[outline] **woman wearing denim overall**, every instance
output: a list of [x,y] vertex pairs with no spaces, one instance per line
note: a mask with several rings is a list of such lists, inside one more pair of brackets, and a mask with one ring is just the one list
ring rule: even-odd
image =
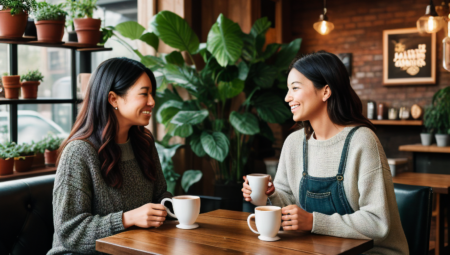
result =
[[[282,207],[283,231],[309,231],[313,233],[347,238],[366,239],[374,239],[374,248],[364,254],[409,254],[408,245],[401,224],[393,187],[392,178],[384,151],[375,133],[373,124],[362,115],[362,103],[350,84],[349,76],[343,63],[333,54],[325,52],[317,52],[296,60],[291,67],[288,78],[288,90],[285,100],[289,105],[299,129],[291,134],[284,142],[274,183],[269,183],[267,193],[271,204]],[[242,191],[246,201],[250,201],[251,189],[246,179]]]

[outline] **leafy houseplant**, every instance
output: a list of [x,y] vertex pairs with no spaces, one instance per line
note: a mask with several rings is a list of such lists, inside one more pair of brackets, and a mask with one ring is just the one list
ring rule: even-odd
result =
[[433,127],[436,132],[435,136],[437,142],[437,146],[444,147],[448,145],[449,136],[450,132],[450,86],[439,90],[436,92],[432,99],[433,115]]
[[421,137],[421,141],[423,146],[427,146],[431,145],[432,140],[433,136],[433,129],[434,115],[434,110],[432,105],[425,107],[423,121],[424,119],[423,124],[424,126],[423,131],[420,135]]
[[45,155],[45,165],[52,166],[54,166],[56,162],[58,154],[58,150],[63,140],[64,139],[56,136],[57,135],[49,134],[44,139],[39,142],[40,143],[40,147],[45,150],[44,157]]
[[72,42],[78,42],[77,35],[75,31],[74,22],[73,20],[76,18],[81,18],[83,17],[81,13],[78,9],[76,0],[66,0],[66,8],[68,15],[66,21],[66,27],[70,28],[71,30],[72,31],[68,31],[68,40]]
[[20,156],[19,155],[15,149],[16,145],[14,142],[10,143],[11,142],[6,142],[2,144],[0,144],[0,175],[6,175],[11,174],[13,173],[14,163],[14,157]]
[[100,42],[101,33],[100,29],[101,25],[101,19],[93,19],[93,13],[97,8],[97,0],[80,0],[75,3],[68,3],[68,6],[70,6],[73,18],[74,26],[79,42],[86,44],[95,45]]
[[[289,65],[299,50],[301,39],[297,39],[288,44],[270,44],[264,48],[266,32],[271,25],[267,18],[262,18],[256,21],[249,34],[243,33],[238,25],[221,14],[210,30],[206,44],[200,44],[198,38],[184,19],[169,11],[163,11],[154,16],[150,24],[152,32],[145,32],[145,28],[135,22],[126,22],[119,24],[114,28],[115,32],[133,40],[141,40],[157,50],[159,39],[176,50],[168,54],[160,53],[156,56],[145,56],[119,38],[115,38],[131,49],[140,57],[141,61],[157,75],[158,88],[156,117],[158,122],[166,126],[167,136],[178,136],[187,138],[187,142],[195,154],[201,157],[208,156],[215,173],[216,184],[231,184],[240,182],[244,173],[244,166],[247,162],[255,134],[273,141],[273,134],[267,123],[283,123],[291,116],[288,106],[283,101],[286,91],[286,73]],[[200,71],[194,60],[194,55],[200,55],[206,66]],[[184,100],[177,93],[177,88],[186,89],[192,99]],[[242,92],[246,99],[241,103],[236,99]],[[186,64],[181,52],[185,53],[190,64]],[[172,84],[175,89],[168,89],[168,84]],[[236,107],[230,108],[235,103],[240,103]],[[238,187],[236,194],[241,195]]]
[[21,38],[24,33],[27,23],[28,18],[28,14],[36,8],[36,0],[0,0],[0,5],[2,6],[2,10],[0,10],[0,36],[14,38]]
[[36,23],[38,41],[53,43],[61,42],[64,32],[65,18],[67,14],[64,10],[64,4],[58,4],[56,5],[45,2],[40,2],[34,14],[35,16],[35,25]]
[[32,99],[36,99],[37,97],[38,86],[39,86],[41,81],[43,81],[43,76],[41,72],[40,73],[38,69],[34,71],[30,71],[27,73],[21,76],[21,78],[22,84],[21,82],[22,90],[22,94],[23,98]]
[[16,145],[15,151],[19,154],[18,156],[14,158],[15,160],[15,170],[18,172],[25,172],[31,169],[31,168],[35,154],[34,149],[32,144],[23,143],[22,145]]
[[[159,158],[161,165],[162,170],[167,183],[168,191],[175,195],[175,188],[177,180],[180,178],[180,174],[176,173],[174,170],[173,162],[172,158],[175,154],[177,149],[183,145],[179,144],[169,145],[163,141],[161,142],[157,142],[155,143],[158,153]],[[181,180],[182,189],[187,193],[190,187],[194,184],[198,182],[202,177],[202,172],[198,170],[188,170],[183,173]]]
[[2,78],[3,87],[5,90],[5,98],[12,99],[18,99],[19,95],[19,91],[21,86],[20,80],[20,76],[18,75],[8,75],[8,73],[3,73]]

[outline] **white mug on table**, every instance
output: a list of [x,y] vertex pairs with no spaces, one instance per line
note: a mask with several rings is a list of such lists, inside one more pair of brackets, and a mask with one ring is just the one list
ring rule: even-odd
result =
[[[280,239],[277,235],[281,225],[281,215],[282,217],[281,207],[275,206],[259,206],[255,208],[255,213],[250,215],[247,220],[250,230],[255,233],[259,234],[258,239],[265,241],[276,241]],[[258,231],[255,231],[250,224],[250,220],[254,217],[256,225]]]
[[185,229],[194,229],[199,227],[199,225],[195,223],[200,211],[200,197],[196,196],[191,196],[185,195],[187,196],[177,196],[172,198],[166,198],[161,201],[162,206],[167,201],[172,202],[173,208],[175,214],[171,213],[169,209],[166,206],[166,210],[169,215],[174,218],[177,218],[180,224],[175,227]]

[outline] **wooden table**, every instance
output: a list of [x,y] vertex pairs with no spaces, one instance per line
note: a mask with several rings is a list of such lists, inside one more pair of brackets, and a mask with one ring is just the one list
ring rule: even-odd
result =
[[177,221],[166,221],[161,227],[148,229],[134,228],[112,236],[97,240],[96,245],[97,251],[113,254],[212,254],[216,255],[223,254],[360,254],[373,248],[373,240],[365,240],[349,239],[318,235],[305,232],[279,232],[281,240],[274,242],[268,242],[260,241],[254,233],[247,226],[247,218],[249,213],[236,211],[216,210],[199,216],[196,222],[201,226],[196,230],[184,230],[176,228]]
[[[436,243],[435,254],[449,254],[450,252],[449,246],[445,247],[445,239],[444,241],[445,233],[445,208],[447,205],[447,220],[450,220],[450,175],[442,174],[419,173],[413,172],[406,172],[396,175],[393,179],[393,183],[421,186],[427,186],[432,188],[434,193],[436,193]],[[450,245],[450,234],[448,242]]]

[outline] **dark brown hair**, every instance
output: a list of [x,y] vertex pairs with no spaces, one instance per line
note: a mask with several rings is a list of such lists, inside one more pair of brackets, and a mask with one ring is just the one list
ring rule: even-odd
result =
[[[375,127],[362,113],[362,104],[360,99],[351,86],[348,73],[342,61],[334,54],[323,51],[314,53],[303,56],[293,61],[291,65],[290,70],[294,68],[301,73],[308,79],[313,82],[314,87],[319,90],[328,85],[332,93],[328,101],[327,108],[327,112],[332,122],[336,124],[344,126],[351,125],[366,126],[375,132]],[[293,128],[297,129],[304,128],[307,139],[309,139],[313,131],[313,129],[309,121],[302,121],[301,123],[297,123]]]
[[[109,186],[116,188],[122,188],[123,177],[118,164],[121,158],[121,151],[119,145],[116,144],[115,139],[118,128],[118,121],[108,100],[108,95],[110,91],[115,92],[118,96],[122,97],[126,96],[128,89],[133,86],[139,77],[145,72],[151,80],[153,97],[155,97],[156,85],[156,80],[154,74],[140,62],[131,59],[123,58],[113,58],[105,61],[99,65],[90,78],[88,87],[83,104],[68,138],[60,145],[60,153],[57,164],[64,149],[69,143],[75,140],[83,140],[89,142],[97,151],[100,163],[101,173],[104,179]],[[153,156],[154,140],[149,130],[142,126],[132,126],[129,131],[128,135],[137,161],[145,177],[151,181],[155,181],[155,163],[151,155]]]

